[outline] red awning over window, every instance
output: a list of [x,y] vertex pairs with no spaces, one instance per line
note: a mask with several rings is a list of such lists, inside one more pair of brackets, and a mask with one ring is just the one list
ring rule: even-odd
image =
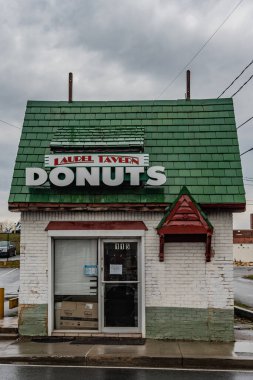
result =
[[68,221],[50,221],[45,230],[45,231],[52,230],[148,230],[145,224],[141,221],[93,221],[89,222],[75,221],[76,222]]

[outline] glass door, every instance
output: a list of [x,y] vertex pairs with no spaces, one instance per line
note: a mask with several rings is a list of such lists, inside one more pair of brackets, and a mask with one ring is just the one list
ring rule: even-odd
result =
[[103,240],[103,251],[101,267],[102,275],[102,301],[103,323],[103,330],[116,332],[125,331],[131,331],[136,332],[139,328],[139,303],[140,295],[139,286],[138,263],[139,259],[138,250],[138,241],[129,240],[113,241],[109,241]]

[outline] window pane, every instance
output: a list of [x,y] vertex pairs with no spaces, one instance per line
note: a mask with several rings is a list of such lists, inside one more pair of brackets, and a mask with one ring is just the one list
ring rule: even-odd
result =
[[88,275],[90,273],[97,267],[97,240],[55,240],[55,295],[97,295],[97,277]]
[[104,323],[105,327],[138,327],[138,290],[137,284],[105,284],[105,294],[104,317]]
[[137,281],[137,242],[112,242],[108,243],[104,243],[104,281]]

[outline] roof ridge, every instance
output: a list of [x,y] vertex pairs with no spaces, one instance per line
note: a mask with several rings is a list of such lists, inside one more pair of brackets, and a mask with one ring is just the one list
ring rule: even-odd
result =
[[201,104],[205,103],[210,104],[214,103],[217,104],[222,103],[222,104],[227,102],[232,103],[232,98],[208,98],[204,99],[192,99],[188,100],[184,99],[158,100],[110,100],[78,100],[71,103],[67,101],[61,100],[29,100],[27,102],[27,106],[39,105],[42,106],[44,105],[47,106],[51,104],[73,107],[83,105],[124,105],[136,105],[134,104],[143,105],[163,105],[176,104],[183,105],[181,104],[189,105],[201,103]]

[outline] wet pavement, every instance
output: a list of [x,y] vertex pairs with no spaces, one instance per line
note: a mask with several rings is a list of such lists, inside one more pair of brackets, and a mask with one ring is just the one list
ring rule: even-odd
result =
[[[28,379],[57,378],[61,376],[61,380],[69,378],[68,369],[61,369],[51,370],[49,366],[54,365],[59,366],[63,365],[89,367],[99,367],[103,366],[120,367],[179,368],[226,369],[253,369],[253,323],[248,323],[241,319],[237,319],[235,332],[236,342],[232,343],[165,341],[147,339],[145,345],[136,346],[128,345],[73,344],[69,342],[59,343],[50,343],[34,342],[25,338],[5,340],[0,340],[0,379]],[[89,372],[87,368],[83,368],[77,371],[75,379],[81,378],[104,379],[124,378],[131,379],[163,379],[164,373],[141,372],[139,369],[135,372],[128,372],[128,377],[121,376],[119,372],[109,373],[101,369],[96,372]],[[185,378],[185,372],[178,371],[166,372],[166,379],[204,379],[253,379],[253,371],[248,377],[242,373],[227,373],[227,377],[223,377],[225,372],[212,376],[216,372],[202,374],[197,372],[192,376],[193,372],[189,372]],[[35,367],[29,371],[24,367],[4,366],[8,364],[26,363],[46,366],[49,375],[41,376],[42,372]],[[17,329],[17,317],[0,319],[0,329]],[[2,278],[9,278],[11,287],[11,275],[14,282],[19,271],[13,271]],[[7,378],[1,375],[9,368],[12,377]],[[235,275],[239,280],[242,274],[240,269]],[[0,271],[0,282],[1,274],[8,273]],[[12,267],[4,270],[12,270]]]
[[0,268],[0,288],[4,288],[5,290],[5,297],[9,298],[10,297],[15,296],[19,295],[18,294],[20,279],[20,272],[19,268]]
[[[229,343],[207,342],[189,341],[191,342],[175,341],[168,341],[147,339],[144,345],[117,345],[85,344],[71,344],[71,341],[65,342],[55,342],[46,343],[39,341],[33,342],[31,339],[22,337],[18,339],[5,337],[5,341],[0,339],[0,364],[10,364],[25,363],[48,366],[53,365],[61,365],[90,367],[120,367],[175,368],[232,369],[253,370],[253,353],[252,324],[241,318],[236,318],[237,329],[235,330],[236,342]],[[15,332],[17,328],[17,317],[15,318],[5,318],[0,321],[0,331],[4,331]],[[234,379],[234,376],[227,379]]]
[[246,340],[253,341],[253,330],[251,329],[245,328],[241,327],[243,328],[237,328],[235,332],[235,336],[236,340],[244,341]]
[[253,369],[253,341],[241,341],[233,343],[189,342],[181,342],[164,341],[147,339],[145,345],[136,346],[130,345],[103,345],[71,344],[70,342],[58,343],[51,343],[33,342],[27,339],[22,338],[16,341],[10,340],[0,341],[0,363],[3,364],[25,363],[43,365],[57,365],[102,367],[123,367],[171,368],[240,369]]
[[[18,329],[18,316],[16,315],[15,317],[11,316],[12,317],[5,317],[2,319],[0,319],[0,331],[4,331],[7,332],[12,330],[13,331]],[[14,310],[17,309],[16,307]]]
[[0,365],[0,378],[6,380],[40,380],[44,379],[59,380],[57,379],[66,380],[72,379],[79,380],[89,379],[96,380],[168,380],[249,380],[253,378],[253,372],[231,371],[226,371],[174,370],[149,369],[123,368],[118,369],[112,368],[98,368],[62,367],[22,366]]
[[[5,290],[4,316],[7,317],[13,317],[17,316],[18,312],[18,308],[10,309],[9,308],[9,299],[18,296],[19,285],[20,279],[20,272],[19,268],[0,268],[0,288],[4,288]],[[15,259],[15,257],[13,257],[9,259]],[[7,259],[1,259],[1,261],[5,260]],[[0,321],[0,328],[1,326],[1,319]]]
[[247,305],[251,307],[253,307],[253,280],[244,279],[243,276],[252,275],[253,273],[253,267],[234,267],[234,297],[236,302]]

